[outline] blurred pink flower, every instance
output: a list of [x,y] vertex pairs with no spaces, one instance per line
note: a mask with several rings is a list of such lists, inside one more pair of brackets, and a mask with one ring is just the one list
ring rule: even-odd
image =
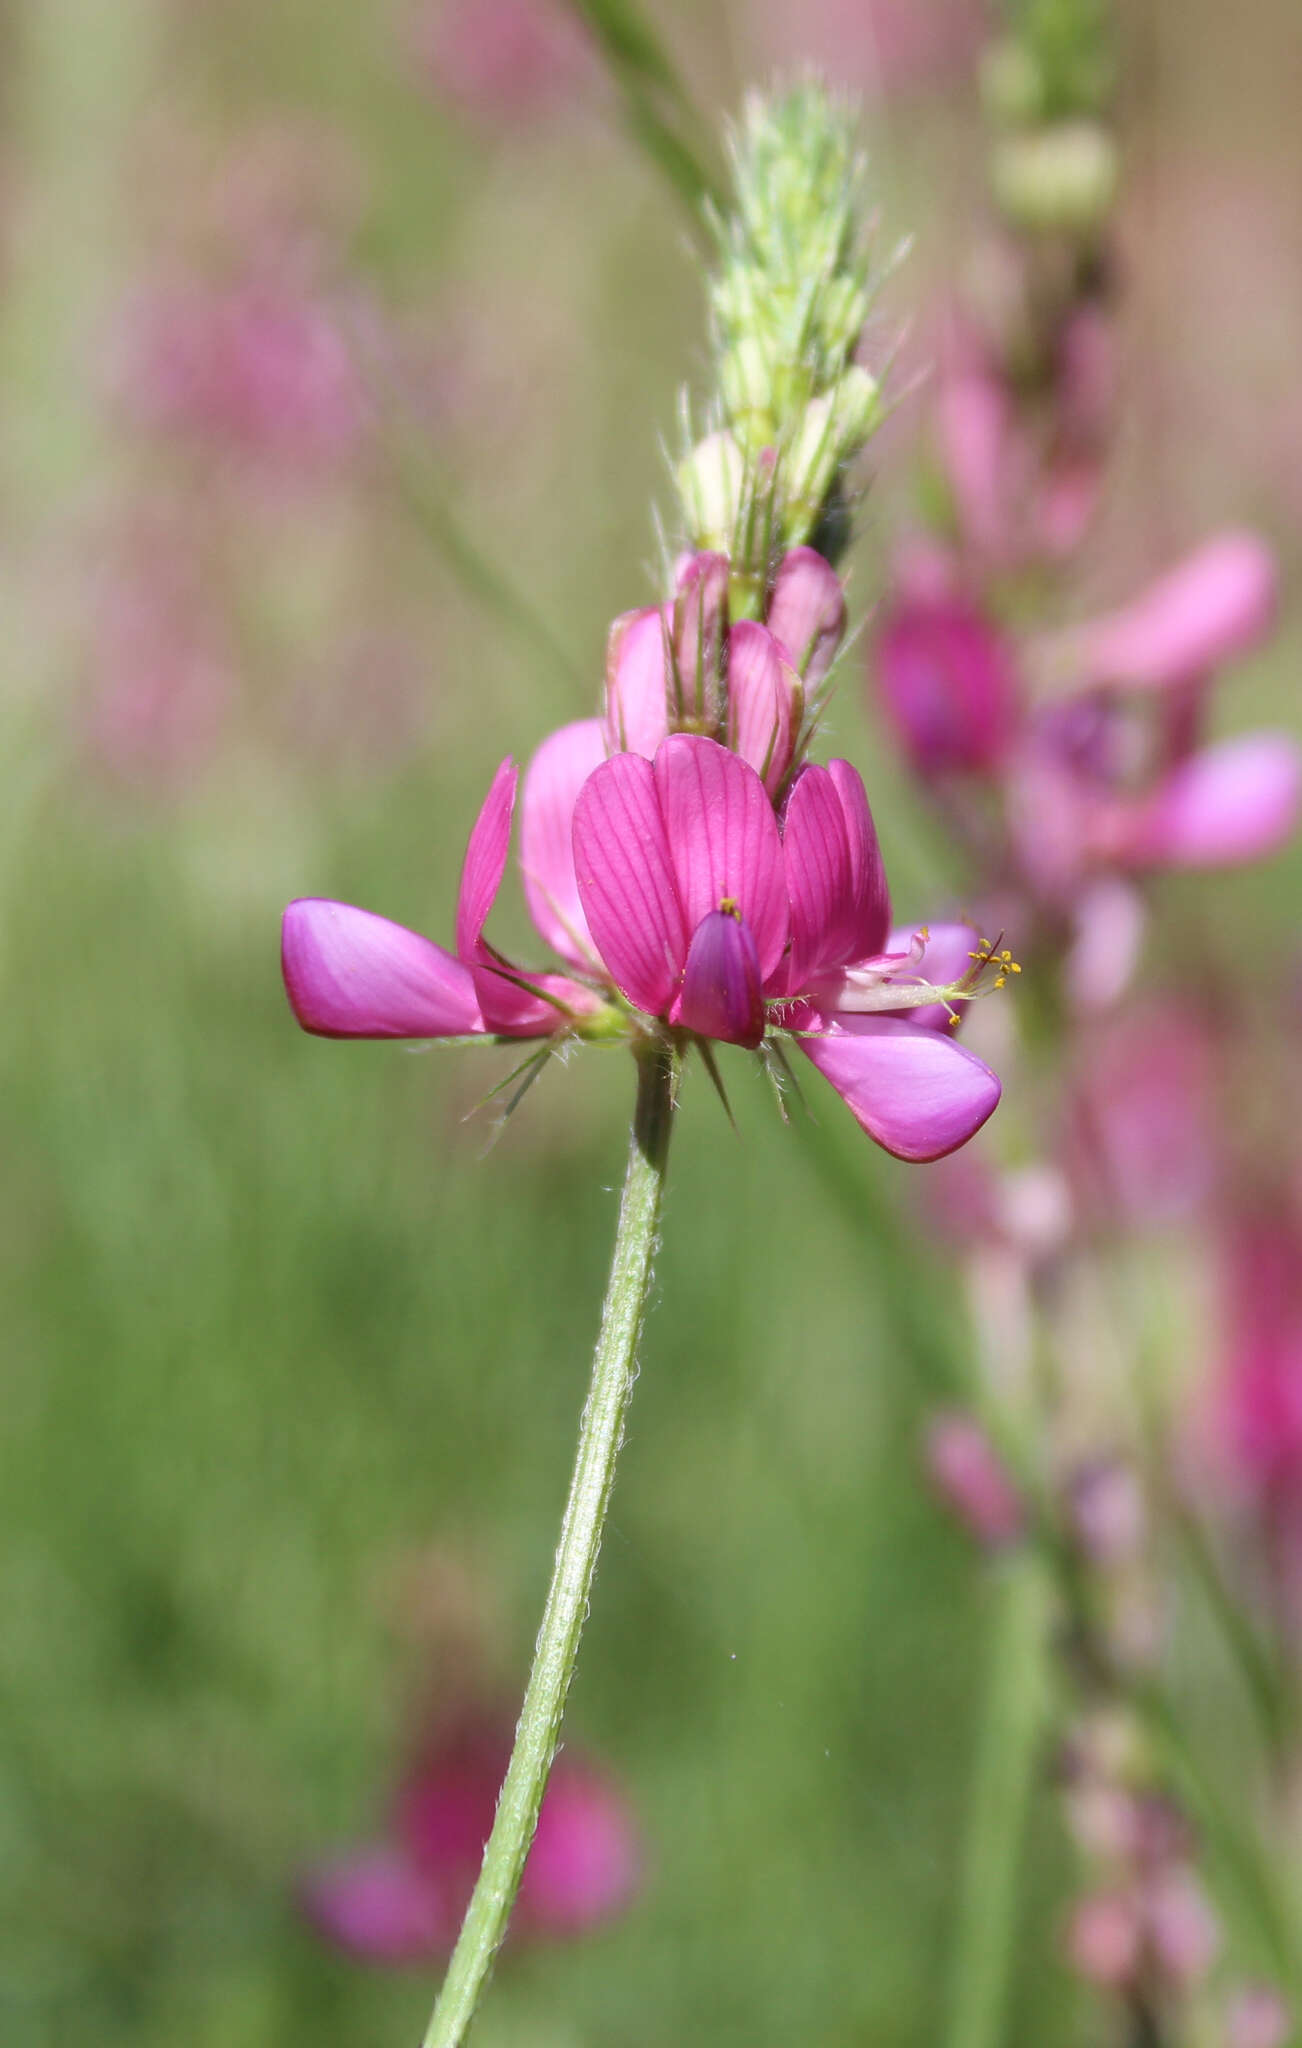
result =
[[1274,554],[1258,536],[1250,532],[1226,532],[1215,536],[1153,582],[1125,606],[1064,636],[1063,654],[1088,684],[1157,690],[1203,680],[1225,664],[1260,645],[1274,626],[1278,601],[1278,574]]
[[1243,1482],[1268,1505],[1282,1502],[1302,1485],[1302,1239],[1285,1202],[1263,1206],[1239,1218],[1230,1232],[1225,1254],[1222,1356],[1215,1405],[1217,1445]]
[[765,62],[773,66],[818,66],[833,87],[873,93],[906,92],[958,76],[974,64],[984,36],[984,10],[980,0],[868,0],[808,0],[797,10],[785,0],[764,0],[758,11],[758,32]]
[[507,962],[482,936],[506,866],[516,785],[514,765],[502,763],[470,838],[458,902],[456,955],[364,909],[318,899],[300,899],[285,914],[282,957],[290,1004],[304,1029],[334,1037],[435,1037],[482,1033],[544,1039],[616,1005],[603,1037],[618,1029],[620,1004],[696,1036],[757,1049],[772,1022],[787,1032],[882,1147],[911,1161],[938,1158],[966,1141],[994,1111],[1001,1088],[990,1068],[951,1038],[945,1008],[910,1000],[913,990],[950,986],[974,971],[975,934],[960,926],[892,934],[886,878],[862,780],[845,761],[800,769],[778,819],[761,777],[748,761],[703,735],[671,732],[653,753],[606,753],[601,722],[590,719],[552,733],[529,765],[522,809],[522,866],[526,898],[537,930],[572,972],[537,976]]
[[483,120],[505,122],[538,115],[566,103],[574,103],[593,82],[594,72],[588,41],[572,10],[558,0],[424,0],[412,15],[407,41],[427,84],[438,97]]
[[[386,1965],[416,1962],[450,1952],[474,1884],[511,1750],[510,1721],[463,1710],[436,1728],[398,1787],[386,1839],[310,1870],[299,1887],[303,1911],[324,1938],[363,1960]],[[512,1922],[512,1939],[575,1937],[617,1915],[628,1905],[638,1884],[640,1856],[628,1806],[614,1785],[569,1750],[555,1760]]]
[[1021,724],[1021,694],[1012,647],[981,608],[959,592],[911,595],[906,591],[882,613],[873,635],[870,658],[884,706],[915,771],[926,780],[956,772],[997,775]]
[[1272,1987],[1263,1984],[1237,1988],[1227,2001],[1223,2048],[1285,2048],[1294,2034],[1289,2008]]
[[959,1410],[948,1410],[937,1415],[928,1423],[925,1441],[925,1465],[934,1492],[970,1536],[985,1550],[1000,1549],[1019,1540],[1025,1528],[1023,1505],[1003,1463],[983,1428],[974,1418]]
[[1102,1219],[1161,1225],[1187,1217],[1213,1192],[1220,1166],[1220,1135],[1216,1111],[1216,1043],[1211,1031],[1184,1006],[1153,1001],[1129,1010],[1101,1025],[1087,1038],[1071,1094],[1064,1158],[1083,1205]]
[[138,417],[157,430],[193,435],[272,462],[312,468],[348,457],[357,446],[367,415],[362,384],[337,313],[307,284],[268,264],[224,283],[198,277],[140,295],[129,324],[123,381],[127,402]]

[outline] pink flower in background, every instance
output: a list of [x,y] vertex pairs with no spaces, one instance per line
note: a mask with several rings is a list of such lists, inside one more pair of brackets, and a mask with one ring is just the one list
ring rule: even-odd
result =
[[1302,1488],[1302,1236],[1295,1227],[1285,1201],[1241,1218],[1231,1232],[1225,1256],[1224,1331],[1216,1407],[1216,1438],[1223,1458],[1227,1455],[1238,1479],[1263,1503],[1282,1502]]
[[410,19],[409,47],[428,85],[438,97],[481,119],[504,122],[540,113],[578,99],[593,83],[594,72],[588,41],[572,10],[558,0],[423,0]]
[[764,0],[758,11],[759,37],[766,62],[781,66],[818,66],[835,88],[877,93],[907,92],[963,75],[974,64],[984,33],[984,11],[980,0],[868,0],[808,0],[797,10],[782,0]]
[[1206,679],[1220,667],[1259,646],[1272,631],[1278,608],[1278,571],[1273,553],[1255,533],[1232,531],[1217,535],[1153,582],[1129,604],[1064,636],[1062,652],[1089,684],[1144,689],[1165,689]]
[[[398,1787],[385,1838],[309,1871],[300,1887],[301,1907],[324,1938],[364,1961],[393,1965],[423,1961],[451,1951],[476,1877],[511,1751],[510,1721],[461,1710],[434,1731]],[[512,1938],[569,1938],[600,1925],[626,1909],[638,1885],[641,1858],[629,1808],[611,1781],[567,1750],[554,1764],[512,1920]]]
[[134,311],[127,343],[124,381],[127,398],[137,416],[158,429],[189,434],[276,462],[312,467],[349,456],[360,440],[366,413],[362,384],[337,316],[313,290],[280,267],[267,267],[223,283],[199,278],[142,296]]
[[1003,1463],[982,1426],[972,1417],[958,1410],[941,1412],[928,1423],[924,1452],[927,1475],[938,1498],[982,1548],[995,1551],[1019,1540],[1024,1532],[1025,1520],[1022,1502]]
[[994,776],[1002,768],[1022,722],[1021,693],[1012,648],[980,607],[956,591],[902,596],[882,613],[874,634],[871,656],[883,704],[914,769],[925,781],[959,771]]
[[1085,1043],[1084,1062],[1077,1074],[1070,1105],[1065,1158],[1083,1207],[1102,1218],[1161,1226],[1189,1217],[1215,1190],[1222,1150],[1216,1110],[1216,1042],[1210,1030],[1184,1005],[1151,1002],[1131,1009],[1100,1027]]
[[[703,1038],[755,1048],[775,1021],[841,1094],[864,1129],[888,1150],[915,1161],[938,1157],[970,1138],[998,1104],[1000,1084],[983,1062],[953,1041],[937,1001],[908,1008],[925,969],[942,988],[972,973],[976,935],[963,926],[912,935],[892,934],[885,876],[862,781],[844,761],[800,770],[779,820],[757,770],[714,740],[680,732],[663,739],[652,760],[637,752],[604,756],[602,728],[595,719],[564,728],[546,741],[530,765],[523,801],[522,864],[526,896],[536,927],[573,973],[534,975],[502,959],[482,933],[506,864],[516,773],[503,763],[470,839],[458,905],[456,955],[367,911],[316,899],[299,900],[285,914],[282,961],[291,1005],[305,1030],[338,1037],[431,1037],[488,1032],[514,1037],[546,1037],[584,1022],[621,997],[637,1011]],[[589,1026],[605,1037],[619,1022]]]

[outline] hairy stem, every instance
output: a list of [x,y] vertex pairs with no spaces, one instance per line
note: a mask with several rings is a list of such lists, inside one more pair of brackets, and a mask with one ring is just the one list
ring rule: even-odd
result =
[[423,2048],[455,2048],[465,2037],[509,1922],[549,1776],[586,1612],[636,1368],[636,1358],[651,1281],[678,1078],[677,1057],[665,1046],[649,1043],[638,1054],[638,1094],[610,1276],[555,1562],[515,1741],[479,1875],[425,2040]]

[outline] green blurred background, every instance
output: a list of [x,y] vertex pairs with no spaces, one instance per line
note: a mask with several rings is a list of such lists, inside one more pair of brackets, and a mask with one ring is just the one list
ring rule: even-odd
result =
[[[703,357],[701,293],[684,213],[630,138],[595,64],[554,104],[492,118],[438,95],[413,54],[411,10],[271,0],[12,0],[5,13],[0,439],[3,734],[0,1168],[7,1333],[0,1486],[0,2039],[16,2048],[237,2048],[413,2040],[429,2010],[429,1974],[378,1975],[330,1956],[296,1920],[295,1874],[374,1824],[430,1654],[421,1575],[470,1574],[508,1691],[524,1681],[604,1279],[632,1080],[624,1059],[591,1053],[548,1075],[498,1141],[476,1104],[507,1056],[316,1043],[293,1028],[276,971],[277,917],[290,894],[339,894],[446,938],[465,836],[496,760],[594,706],[608,619],[651,595],[661,439]],[[954,1283],[907,1225],[916,1183],[817,1097],[823,1165],[735,1062],[736,1136],[696,1075],[682,1116],[644,1365],[569,1727],[627,1786],[647,1848],[642,1897],[609,1932],[505,1959],[481,2030],[485,2047],[930,2043],[943,2012],[979,1654],[993,1588],[919,1484],[916,1445],[934,1345],[965,1340]],[[1116,491],[1086,584],[1117,595],[1117,564],[1157,562],[1216,523],[1259,522],[1295,563],[1302,502],[1300,140],[1290,100],[1302,55],[1294,0],[1161,0],[1127,18],[1128,417]],[[379,394],[387,452],[297,466],[162,431],[123,398],[122,337],[141,291],[238,261],[263,162],[303,200],[332,288],[402,333],[415,393]],[[925,312],[974,219],[980,160],[969,65],[876,78],[857,43],[844,82],[873,93],[865,123],[889,234],[918,236],[890,313]],[[166,759],[96,741],[115,604],[172,577],[223,680],[221,717]],[[655,16],[711,126],[800,42],[791,9],[661,3]],[[1066,1856],[1048,1796],[1035,1816],[1011,2038],[1050,2045],[1090,2037],[1054,1944]],[[959,888],[859,705],[842,693],[834,740],[864,764],[902,912]],[[881,585],[886,538],[907,517],[915,417],[894,424],[853,572],[860,609]],[[1271,942],[1296,861],[1219,889],[1218,918]],[[1297,610],[1238,690],[1231,720],[1292,705]],[[449,560],[448,517],[538,614],[555,654]],[[862,1190],[864,1224],[827,1199],[828,1164]]]

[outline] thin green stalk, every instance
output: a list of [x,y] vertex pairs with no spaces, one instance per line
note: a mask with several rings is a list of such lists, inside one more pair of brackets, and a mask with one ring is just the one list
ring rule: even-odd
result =
[[945,2048],[995,2048],[1005,2037],[1011,1963],[1017,1930],[1019,1882],[1027,1814],[1037,1754],[1049,1711],[1046,1667],[1049,1590],[1041,1560],[1027,1548],[1009,1558],[994,1588],[998,1605],[989,1631],[984,1702],[977,1737]]
[[509,1921],[550,1772],[588,1603],[630,1397],[652,1274],[678,1079],[678,1058],[667,1046],[648,1042],[638,1055],[638,1093],[610,1276],[555,1563],[514,1745],[479,1875],[424,2042],[424,2048],[455,2048],[464,2040]]
[[697,230],[703,227],[706,202],[720,209],[724,202],[717,182],[691,138],[705,128],[654,28],[634,0],[571,0],[572,7],[587,27],[623,93],[629,124],[640,146],[663,173],[687,207]]

